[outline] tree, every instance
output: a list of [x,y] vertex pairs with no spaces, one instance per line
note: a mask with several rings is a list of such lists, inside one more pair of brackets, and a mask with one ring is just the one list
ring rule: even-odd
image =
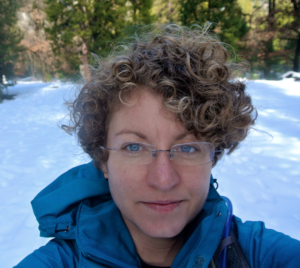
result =
[[228,43],[237,49],[237,44],[240,39],[247,33],[248,29],[244,16],[240,7],[235,0],[185,0],[181,2],[180,15],[181,13],[181,21],[183,25],[191,25],[195,23],[202,25],[207,21],[216,22],[210,30],[213,30],[220,36],[222,41]]
[[132,14],[132,21],[133,25],[148,24],[152,23],[154,19],[154,17],[155,16],[151,15],[151,9],[153,5],[153,0],[129,0],[130,5],[131,3],[130,11]]
[[46,39],[44,28],[46,15],[43,11],[45,6],[42,0],[23,0],[23,6],[18,11],[18,26],[23,36],[21,43],[24,48],[24,50],[19,56],[18,60],[15,65],[15,74],[22,76],[24,75],[31,76],[33,80],[40,79],[47,81],[51,79],[55,71],[54,64],[54,56],[51,48],[50,41]]
[[170,23],[174,22],[176,23],[180,22],[180,14],[179,10],[181,6],[180,5],[180,1],[178,0],[155,0],[154,3],[153,9],[152,9],[155,16],[160,23]]
[[84,66],[85,79],[89,82],[91,75],[88,65],[90,52],[105,55],[110,47],[110,41],[114,40],[120,36],[122,29],[125,25],[126,11],[125,0],[46,0],[47,6],[45,10],[50,25],[45,27],[49,37],[52,41],[53,50],[56,55],[60,55],[72,62],[77,66],[81,62]]
[[281,0],[279,2],[279,6],[277,10],[275,10],[276,21],[279,34],[278,33],[278,38],[283,41],[283,44],[286,51],[293,50],[293,55],[291,58],[293,67],[293,71],[300,72],[300,0],[290,0],[289,2]]
[[253,69],[258,70],[263,72],[264,78],[275,78],[275,70],[282,55],[281,51],[276,51],[274,44],[277,37],[276,23],[275,12],[275,0],[269,0],[265,2],[259,2],[261,3],[254,6],[251,16],[249,14],[250,30],[244,38],[246,42],[246,57],[252,64]]
[[255,7],[250,17],[251,25],[250,24],[251,29],[245,38],[246,44],[247,57],[250,61],[255,69],[263,72],[265,78],[277,78],[277,73],[281,73],[291,69],[291,68],[295,71],[300,71],[299,65],[300,57],[300,0],[268,0]]
[[2,83],[2,74],[9,78],[13,77],[14,73],[14,64],[18,57],[18,53],[23,50],[19,44],[22,38],[18,29],[16,25],[17,21],[17,17],[16,13],[18,9],[21,5],[21,2],[17,0],[1,0],[0,3],[0,74],[1,78],[0,79],[0,83]]

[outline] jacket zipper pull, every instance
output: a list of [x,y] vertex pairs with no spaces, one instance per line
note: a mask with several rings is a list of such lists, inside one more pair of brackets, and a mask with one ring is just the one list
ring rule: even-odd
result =
[[67,232],[71,229],[70,228],[68,225],[65,229],[57,230],[55,230],[55,233],[62,232]]

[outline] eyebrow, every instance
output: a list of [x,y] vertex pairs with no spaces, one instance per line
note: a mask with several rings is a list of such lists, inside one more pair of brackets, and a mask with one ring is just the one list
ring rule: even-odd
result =
[[191,134],[190,132],[187,132],[183,133],[179,135],[175,138],[175,140],[179,140]]
[[146,141],[147,137],[145,135],[139,132],[134,131],[130,130],[122,130],[118,132],[117,131],[116,136],[117,136],[125,134],[132,134],[137,136],[141,138],[141,139],[145,139]]
[[[132,134],[137,136],[142,139],[147,140],[148,140],[146,135],[143,134],[139,132],[130,130],[122,130],[118,132],[117,131],[116,136],[117,136],[125,134]],[[184,132],[186,133],[179,134],[175,139],[175,140],[179,140],[191,134],[190,132]]]

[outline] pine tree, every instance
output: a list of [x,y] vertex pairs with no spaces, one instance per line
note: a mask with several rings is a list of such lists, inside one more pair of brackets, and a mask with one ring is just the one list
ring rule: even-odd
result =
[[153,0],[129,0],[130,6],[129,11],[131,14],[131,21],[133,25],[149,24],[153,22],[154,18],[155,17],[151,15],[151,9],[153,5]]
[[228,43],[237,49],[237,44],[241,38],[247,33],[248,29],[244,16],[240,7],[235,0],[185,0],[181,2],[181,6],[180,11],[182,24],[187,26],[191,25],[195,23],[202,25],[207,21],[213,22],[215,23],[211,29],[215,31],[220,37],[222,41]]
[[18,53],[23,50],[19,44],[22,38],[16,26],[17,21],[17,17],[16,13],[20,5],[20,1],[16,0],[1,0],[0,3],[0,64],[0,85],[2,82],[2,74],[9,78],[13,77],[14,73],[14,63],[18,57]]
[[47,7],[45,10],[49,23],[46,29],[52,42],[53,50],[56,55],[61,55],[66,60],[73,63],[75,67],[81,62],[84,66],[84,71],[86,80],[90,80],[91,75],[88,66],[89,60],[89,56],[91,52],[102,55],[106,54],[110,47],[111,42],[119,37],[125,24],[126,11],[125,0],[46,0]]
[[[277,28],[279,33],[278,37],[282,42],[281,46],[284,45],[283,49],[285,50],[285,55],[292,54],[292,56],[288,60],[292,61],[293,71],[300,72],[300,0],[293,0],[287,1],[279,0],[277,6],[275,10],[276,28]],[[273,0],[273,1],[275,5],[275,0]],[[292,51],[292,53],[287,52]]]
[[262,72],[262,73],[266,79],[274,79],[278,78],[278,73],[282,73],[292,69],[299,72],[300,70],[300,0],[268,0],[268,4],[260,3],[254,6],[253,14],[251,16],[251,29],[245,38],[246,44],[247,59],[251,62],[252,69]]

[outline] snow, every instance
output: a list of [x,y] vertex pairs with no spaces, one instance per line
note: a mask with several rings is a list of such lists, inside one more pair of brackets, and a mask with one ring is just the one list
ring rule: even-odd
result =
[[279,76],[283,79],[292,79],[290,80],[294,79],[295,81],[295,78],[300,78],[300,72],[289,71]]
[[[73,96],[74,88],[71,84],[61,83],[22,82],[9,89],[10,94],[19,94],[14,100],[4,101],[0,106],[0,253],[0,259],[1,267],[5,268],[12,267],[34,250],[46,243],[48,239],[39,237],[38,225],[32,212],[30,202],[36,194],[61,174],[72,167],[90,161],[81,151],[74,137],[70,136],[57,127],[58,122],[62,122],[67,112],[63,106],[64,98],[68,99]],[[248,91],[252,96],[259,113],[257,124],[242,145],[232,155],[224,157],[213,170],[213,174],[218,180],[220,193],[230,198],[233,204],[234,213],[244,221],[249,220],[261,220],[265,222],[267,228],[271,228],[289,235],[300,240],[300,128],[300,82],[295,82],[287,79],[280,81],[266,81],[260,80],[248,82]]]

